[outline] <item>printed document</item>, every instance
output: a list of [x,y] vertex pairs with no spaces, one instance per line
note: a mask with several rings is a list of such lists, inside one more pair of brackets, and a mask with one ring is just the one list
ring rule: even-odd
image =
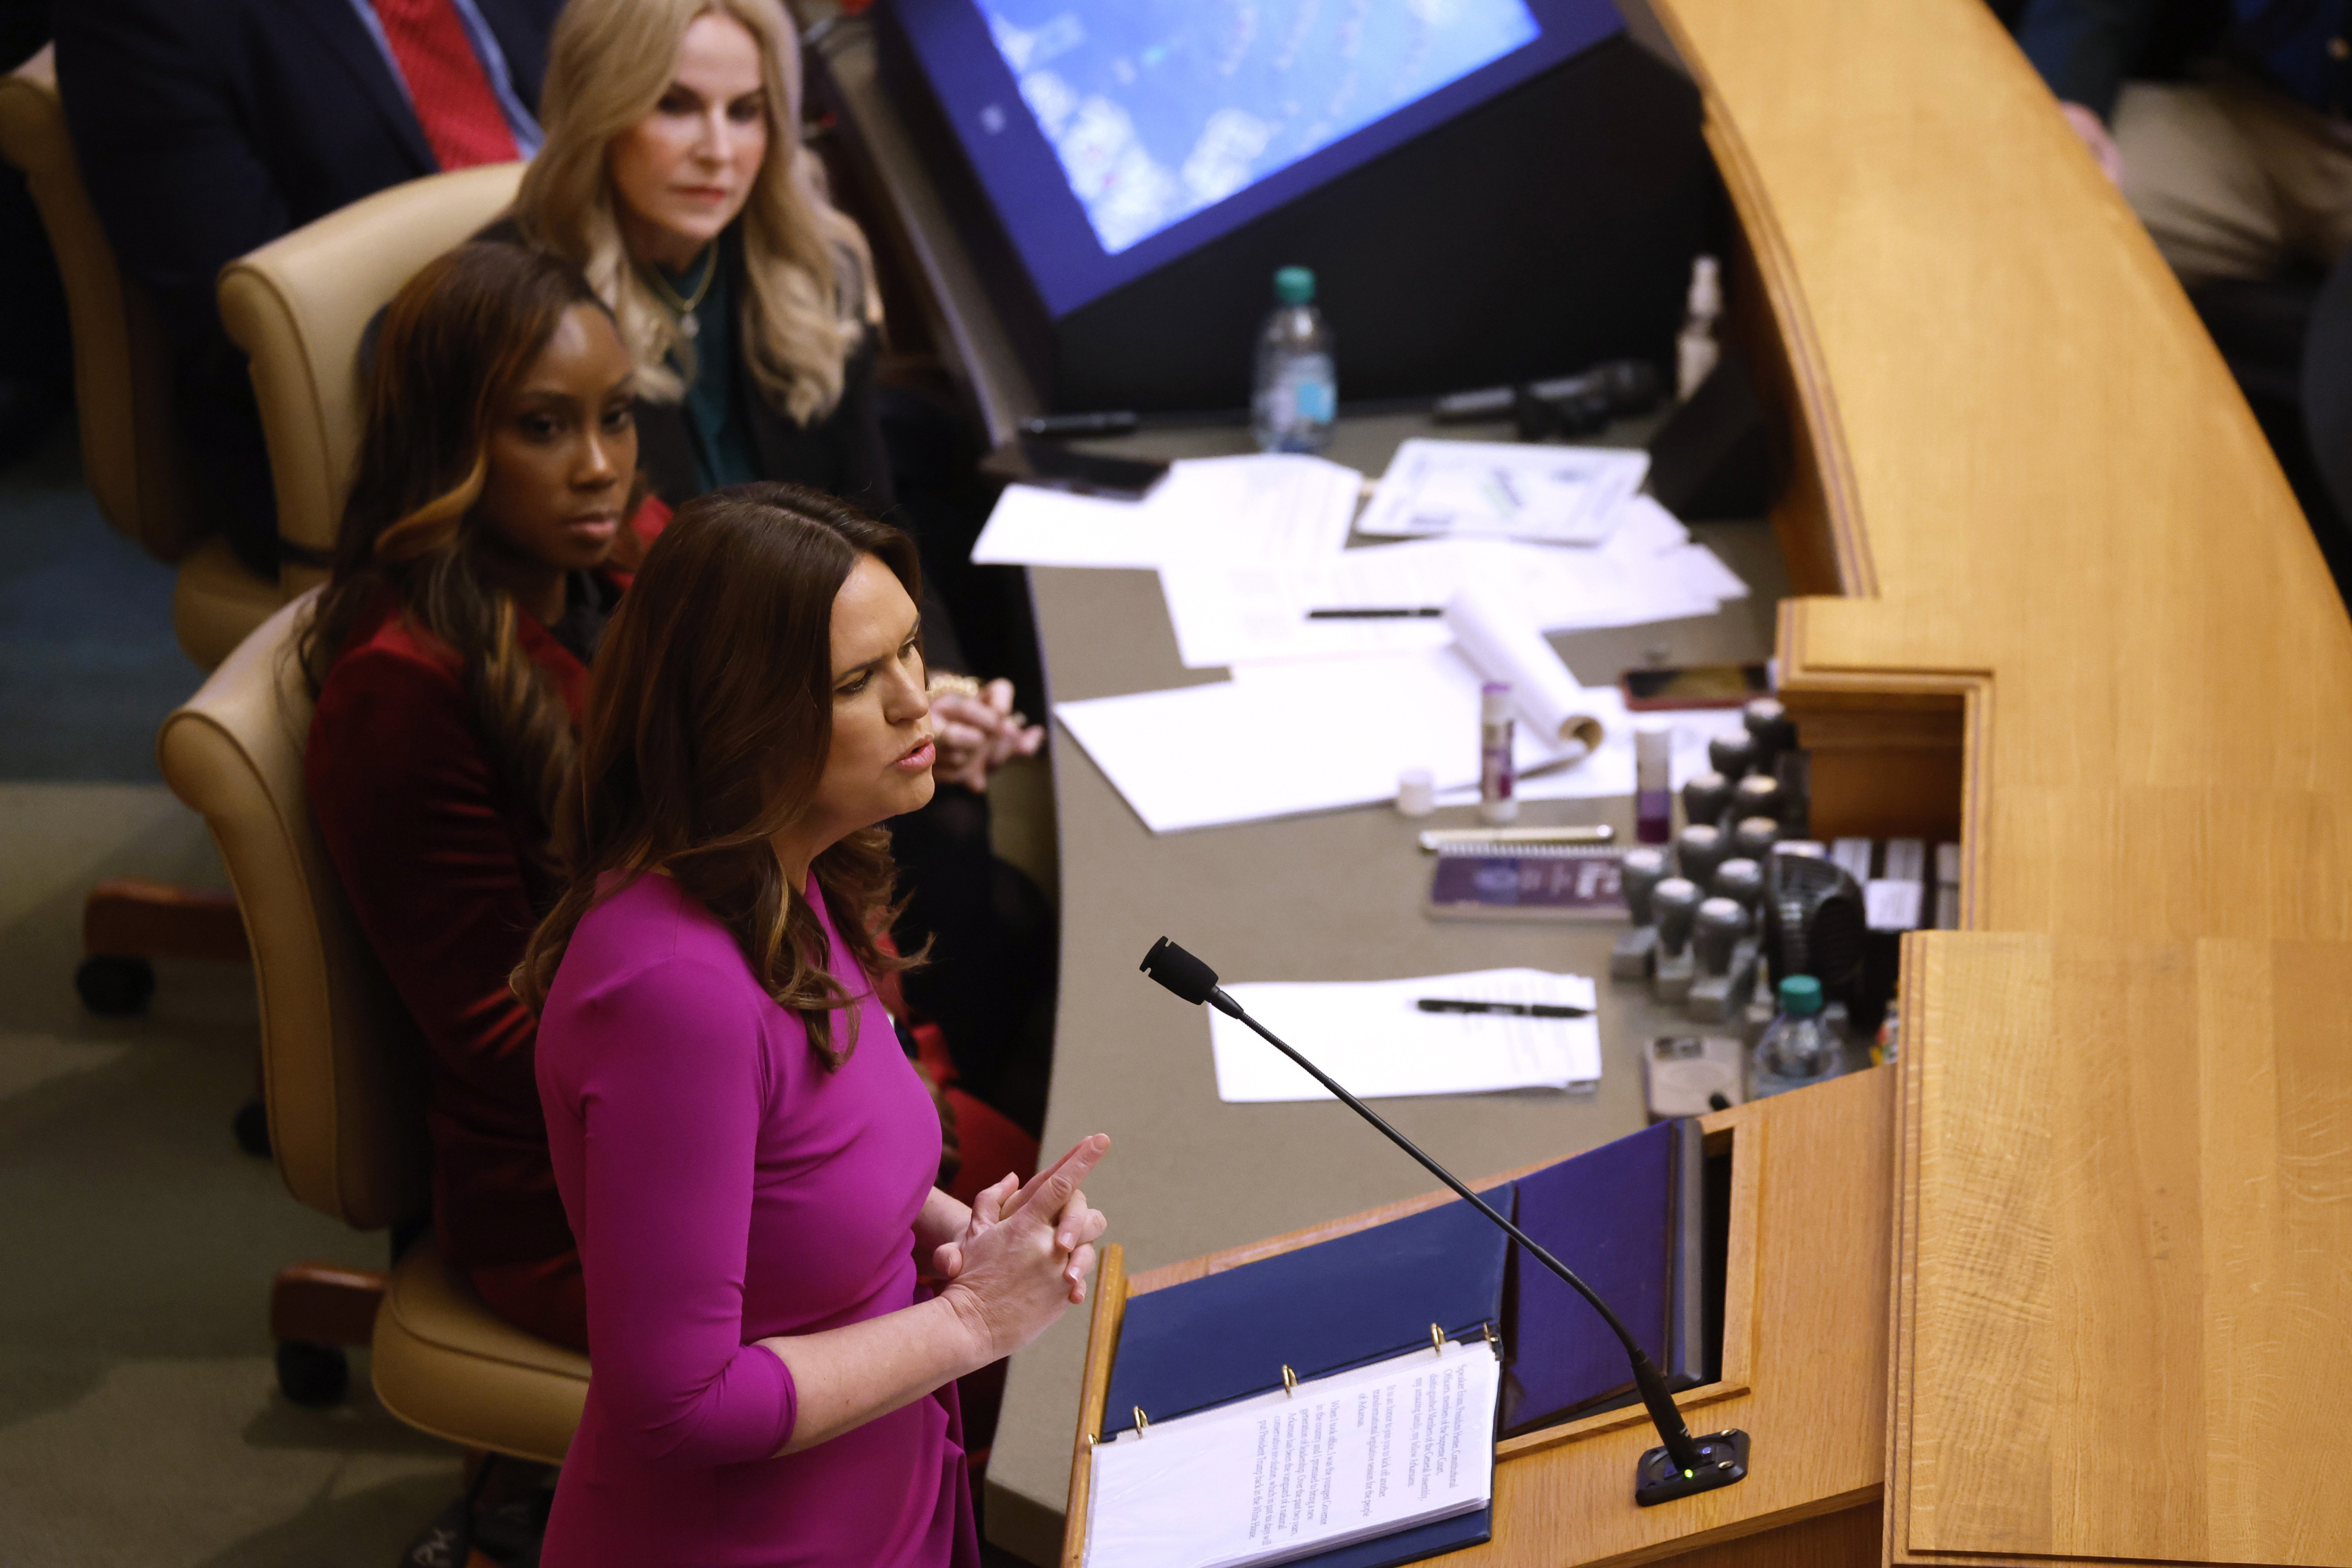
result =
[[1638,449],[1413,438],[1401,443],[1358,527],[1365,534],[1426,537],[1481,533],[1567,544],[1595,544],[1609,536],[1622,503],[1635,494],[1647,476],[1648,456]]
[[1084,1563],[1089,1568],[1250,1568],[1287,1563],[1485,1508],[1492,1498],[1494,1419],[1501,1367],[1491,1345],[1447,1342],[1441,1352],[1427,1346],[1387,1361],[1148,1426],[1092,1448]]
[[[1588,977],[1528,969],[1504,969],[1378,982],[1234,984],[1224,987],[1249,1012],[1360,1099],[1570,1088],[1596,1082],[1602,1074],[1598,1019],[1421,1012],[1420,998],[1596,1007],[1595,984]],[[1229,1103],[1332,1099],[1314,1079],[1239,1021],[1212,1008],[1208,1012],[1219,1098]]]

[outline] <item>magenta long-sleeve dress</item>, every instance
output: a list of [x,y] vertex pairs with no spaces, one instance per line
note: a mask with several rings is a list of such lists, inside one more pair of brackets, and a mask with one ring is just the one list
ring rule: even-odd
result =
[[[668,878],[646,874],[595,907],[580,921],[548,998],[539,1032],[537,1069],[558,1187],[583,1257],[593,1373],[583,1421],[562,1468],[541,1559],[551,1568],[971,1566],[979,1561],[953,1385],[789,1458],[772,1458],[793,1432],[796,1404],[792,1374],[757,1339],[816,1332],[902,1310],[919,1300],[912,1232],[941,1153],[938,1115],[861,971],[825,917],[833,973],[858,994],[856,1049],[839,1070],[827,1069],[796,1016],[767,998],[729,932]],[[845,1016],[835,1014],[835,1042],[846,1039]]]

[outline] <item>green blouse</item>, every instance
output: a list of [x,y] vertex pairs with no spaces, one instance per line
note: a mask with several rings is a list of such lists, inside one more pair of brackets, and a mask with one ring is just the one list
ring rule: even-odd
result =
[[757,394],[747,383],[738,348],[738,291],[741,272],[740,237],[731,226],[695,265],[682,274],[662,269],[664,278],[681,299],[693,299],[710,268],[719,269],[691,314],[694,374],[683,400],[701,490],[755,481],[760,473],[742,399]]

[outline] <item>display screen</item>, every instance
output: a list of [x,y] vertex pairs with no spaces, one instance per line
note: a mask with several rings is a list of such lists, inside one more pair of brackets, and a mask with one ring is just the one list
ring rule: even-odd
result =
[[1068,0],[983,0],[991,34],[1032,116],[1044,132],[1103,250],[1112,256],[1535,40],[1539,29],[1523,0],[1266,0],[1217,6],[1194,0],[1140,0],[1075,9]]
[[1611,0],[895,0],[896,16],[1049,311],[1068,311],[1516,85],[1622,28]]

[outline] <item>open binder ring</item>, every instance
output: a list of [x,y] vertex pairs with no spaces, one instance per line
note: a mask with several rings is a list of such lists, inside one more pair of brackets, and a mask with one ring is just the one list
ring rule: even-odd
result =
[[1295,1398],[1297,1388],[1297,1377],[1292,1367],[1286,1363],[1280,1368],[1286,1394]]

